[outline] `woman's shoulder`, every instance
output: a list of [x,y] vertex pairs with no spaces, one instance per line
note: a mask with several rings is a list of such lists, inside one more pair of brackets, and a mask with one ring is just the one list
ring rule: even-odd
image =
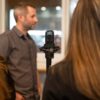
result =
[[73,64],[69,61],[66,61],[64,60],[50,67],[49,72],[48,70],[50,77],[54,77],[52,78],[57,79],[56,82],[58,79],[59,83],[59,84],[63,84],[64,86],[69,87],[69,84],[72,82],[73,78],[72,65]]
[[89,99],[81,94],[77,89],[75,85],[75,81],[73,73],[73,65],[71,61],[66,61],[64,60],[56,64],[51,67],[49,73],[50,71],[50,77],[53,77],[52,80],[53,81],[57,84],[55,85],[58,85],[60,90],[64,92],[61,93],[63,93],[62,96],[63,94],[65,98],[70,98],[70,100],[75,100],[73,99],[78,100],[89,100]]
[[66,70],[68,73],[71,68],[72,70],[72,65],[71,61],[67,61],[63,60],[59,62],[52,66],[51,65],[50,71],[51,69],[52,73],[57,73],[55,74],[59,73],[63,73],[64,75],[64,71],[66,74]]

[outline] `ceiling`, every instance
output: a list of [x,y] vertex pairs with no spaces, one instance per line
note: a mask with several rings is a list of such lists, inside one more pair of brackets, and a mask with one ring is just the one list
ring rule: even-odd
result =
[[7,3],[10,8],[13,8],[17,3],[22,1],[32,3],[30,4],[34,4],[32,5],[36,7],[47,6],[45,7],[49,6],[47,7],[51,6],[49,7],[56,6],[61,6],[61,0],[7,0]]

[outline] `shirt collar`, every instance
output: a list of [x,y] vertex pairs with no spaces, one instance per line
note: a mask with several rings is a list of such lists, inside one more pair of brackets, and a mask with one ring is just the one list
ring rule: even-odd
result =
[[19,31],[15,25],[12,29],[19,37],[23,37],[24,36],[22,32],[20,30]]
[[[18,27],[14,26],[12,29],[19,37],[24,38],[22,37],[26,38],[25,37],[21,31],[16,28]],[[27,37],[30,39],[32,39],[30,35],[27,33]]]

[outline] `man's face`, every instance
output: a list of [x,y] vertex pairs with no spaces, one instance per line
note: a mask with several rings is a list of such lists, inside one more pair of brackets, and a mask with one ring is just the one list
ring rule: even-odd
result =
[[24,19],[22,24],[23,24],[24,29],[28,30],[32,30],[38,21],[36,14],[36,9],[29,6],[28,8],[27,6],[27,14],[25,14]]

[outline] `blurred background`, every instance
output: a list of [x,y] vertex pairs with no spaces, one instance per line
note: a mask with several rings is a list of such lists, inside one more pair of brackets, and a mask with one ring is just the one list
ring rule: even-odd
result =
[[[21,1],[28,2],[32,4],[37,8],[37,16],[39,21],[34,30],[29,31],[29,33],[34,40],[35,40],[37,47],[38,48],[42,47],[44,45],[45,41],[45,32],[48,30],[53,30],[54,32],[55,37],[54,38],[55,45],[60,47],[60,50],[54,54],[54,58],[52,60],[52,65],[58,62],[64,58],[65,51],[66,53],[67,51],[67,45],[69,28],[70,20],[76,5],[78,0],[0,0],[0,13],[1,11],[0,20],[0,33],[4,32],[6,30],[10,29],[15,25],[15,21],[13,15],[13,9],[16,4]],[[45,80],[46,74],[46,61],[44,53],[42,52],[38,49],[38,54],[37,61],[38,69],[41,81],[42,87],[43,85]]]

